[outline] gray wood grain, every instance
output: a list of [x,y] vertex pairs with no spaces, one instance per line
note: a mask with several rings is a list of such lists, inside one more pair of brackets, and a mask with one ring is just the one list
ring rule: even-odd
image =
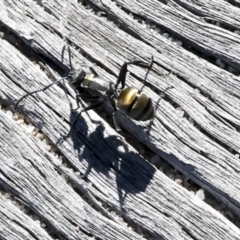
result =
[[[92,184],[85,184],[82,179],[77,179],[73,172],[62,166],[60,162],[43,149],[40,142],[30,136],[12,120],[8,119],[1,112],[1,132],[0,136],[1,150],[1,158],[4,164],[1,168],[1,179],[4,187],[16,194],[35,212],[48,222],[53,229],[65,238],[82,239],[85,233],[104,239],[124,239],[123,233],[128,238],[136,239],[140,237],[122,226],[100,215],[83,201],[65,182],[58,174],[55,169],[64,174],[75,187],[92,201],[92,196],[96,199],[101,199],[102,203],[106,204],[112,209],[131,222],[137,225],[155,239],[194,239],[217,238],[224,236],[230,239],[237,239],[239,235],[239,229],[210,207],[184,189],[180,187],[139,157],[133,148],[117,137],[115,132],[97,115],[92,110],[89,114],[92,122],[87,114],[83,115],[70,139],[63,143],[59,149],[75,169],[85,175]],[[37,126],[41,125],[42,130],[54,142],[70,128],[62,119],[70,111],[69,104],[64,97],[64,93],[59,87],[55,86],[46,93],[40,93],[37,98],[30,97],[24,103],[23,113],[27,114],[28,118]],[[48,79],[41,70],[5,41],[1,41],[4,51],[1,51],[1,91],[1,98],[11,101],[23,95],[23,90],[19,87],[18,76],[33,85],[45,84]],[[207,226],[211,231],[201,231]],[[16,59],[12,66],[10,59]],[[41,81],[34,81],[37,77]],[[22,192],[19,196],[16,192]],[[118,231],[114,236],[110,235]],[[32,80],[28,79],[29,75]]]
[[196,48],[207,54],[211,55],[217,58],[219,57],[225,61],[230,65],[237,67],[239,67],[239,48],[240,36],[236,34],[218,27],[211,24],[206,23],[203,19],[187,11],[179,5],[173,4],[164,4],[156,0],[149,2],[143,1],[139,1],[135,0],[130,2],[122,0],[117,0],[116,3],[131,12],[149,20],[162,26],[163,26],[171,32],[178,36],[182,38]]
[[[148,137],[139,123],[133,123],[119,113],[119,120],[124,128],[131,132],[145,144],[195,181],[230,206],[239,216],[239,208],[238,187],[239,178],[238,174],[239,164],[238,158],[208,137],[200,130],[202,129],[223,144],[239,153],[239,140],[240,136],[233,126],[225,123],[224,118],[234,123],[239,123],[239,100],[236,96],[239,92],[239,81],[233,75],[223,71],[202,60],[198,60],[191,66],[195,71],[185,70],[185,75],[203,89],[212,94],[210,99],[204,97],[188,85],[173,75],[158,80],[158,74],[164,72],[158,66],[154,68],[155,72],[149,75],[148,81],[160,90],[166,89],[166,87],[172,85],[174,89],[169,90],[167,94],[175,102],[194,120],[195,127],[185,118],[179,118],[173,106],[150,90],[144,88],[158,105],[155,119],[151,125],[151,131]],[[126,47],[137,54],[139,58],[143,58],[151,52],[159,64],[163,64],[159,59],[164,56],[140,41],[130,36],[125,40],[126,34],[109,23],[93,15],[89,15],[84,9],[67,6],[66,10],[68,14],[77,9],[77,22],[68,17],[68,28],[63,31],[65,35],[69,35],[71,40],[92,57],[103,64],[109,69],[113,69],[116,73],[119,68],[119,59],[124,58],[119,53],[123,54],[126,58],[130,58],[130,54]],[[31,41],[34,49],[43,53],[51,53],[50,57],[60,61],[60,55],[64,42],[54,34],[44,33],[45,29],[42,25],[35,22],[33,27],[32,21],[16,13],[14,21],[5,14],[6,21],[17,30],[22,29],[22,36],[28,36],[30,30],[33,37]],[[64,11],[58,7],[62,5],[47,6],[52,7],[51,11],[55,10],[55,14],[59,13],[59,19],[64,19]],[[178,53],[179,59],[175,56],[178,64],[181,60],[185,67],[188,63],[183,61],[184,51]],[[50,27],[54,21],[49,15],[42,24]],[[139,77],[143,77],[145,73],[140,69],[132,68]],[[139,82],[130,77],[130,81],[133,86],[139,86]],[[97,34],[105,37],[96,45]],[[34,16],[40,21],[37,13],[43,17],[44,12],[37,11]],[[104,71],[102,75],[108,79],[114,79]],[[194,59],[194,55],[188,54],[184,57]],[[29,6],[24,11],[32,11],[33,6]],[[25,21],[26,28],[21,27],[21,21]],[[201,62],[207,68],[198,68]],[[13,6],[7,11],[15,11]],[[131,39],[131,46],[126,43]],[[209,70],[211,75],[216,77],[209,78]],[[76,61],[81,62],[87,61],[82,59]],[[140,54],[139,49],[145,49]],[[228,84],[224,81],[228,77]],[[209,101],[214,97],[214,102]],[[23,86],[28,83],[24,81]],[[200,80],[195,81],[195,77]],[[102,30],[97,32],[98,28]],[[115,40],[114,36],[118,36]],[[49,44],[53,41],[53,45]],[[119,49],[117,53],[115,49]]]
[[[41,240],[44,239],[48,240],[52,239],[46,232],[43,228],[41,228],[37,221],[33,221],[30,217],[19,210],[19,208],[14,205],[8,200],[1,195],[0,196],[0,235],[1,239],[6,240],[13,239],[11,240],[20,239],[31,239],[35,240],[37,239]],[[1,163],[2,163],[6,160],[2,154],[1,155]]]
[[[166,93],[167,98],[163,99],[148,87],[143,88],[152,98],[157,109],[155,121],[145,124],[133,122],[118,112],[118,118],[121,125],[150,148],[230,207],[239,215],[239,157],[240,135],[236,128],[240,124],[239,78],[205,61],[167,41],[159,35],[151,34],[150,30],[144,28],[123,11],[106,0],[102,1],[104,5],[96,5],[109,13],[140,39],[135,38],[118,28],[105,18],[99,17],[74,2],[52,1],[41,2],[42,6],[33,1],[27,1],[24,5],[19,1],[0,1],[0,21],[12,30],[33,50],[44,55],[62,69],[67,69],[61,62],[61,50],[68,40],[94,60],[101,63],[101,67],[96,67],[101,77],[114,81],[122,63],[128,59],[136,58],[147,60],[152,54],[157,63],[146,79],[155,90],[161,91],[170,86],[175,87]],[[74,227],[74,222],[91,235],[103,238],[112,238],[110,231],[119,231],[130,238],[142,237],[119,223],[119,219],[101,205],[105,204],[125,218],[140,227],[147,235],[157,239],[161,238],[166,239],[239,239],[239,230],[215,211],[168,179],[147,163],[95,113],[92,111],[87,114],[83,114],[70,138],[59,149],[76,171],[80,172],[92,183],[88,185],[81,179],[77,179],[73,173],[50,157],[40,155],[51,167],[47,171],[49,178],[43,184],[52,186],[48,191],[65,196],[64,192],[50,176],[59,177],[54,168],[67,177],[101,214],[91,208],[68,186],[63,183],[72,199],[68,198],[67,207],[74,201],[71,211],[82,211],[81,206],[91,215],[91,223],[85,224],[82,217],[75,214],[64,215],[63,211],[55,206],[56,200],[53,195],[49,204],[50,210],[71,220],[67,222],[61,221],[62,225],[71,226],[68,230],[59,225],[55,216],[49,216],[44,208],[35,209],[31,202],[38,201],[36,206],[41,206],[37,193],[32,190],[26,201],[38,214],[44,217],[63,236],[81,239]],[[59,138],[68,132],[69,123],[73,121],[75,114],[71,112],[69,100],[74,105],[74,101],[71,97],[67,98],[63,90],[54,85],[47,93],[40,93],[23,101],[19,109],[56,144]],[[50,81],[38,66],[33,64],[24,56],[5,41],[1,40],[0,55],[1,83],[0,98],[11,105],[25,93],[41,88]],[[27,135],[12,122],[8,122],[5,118],[1,121],[5,131],[2,143],[7,140],[11,145],[14,138],[21,138],[30,144],[19,141],[23,146],[16,146],[17,150],[28,148],[30,155],[21,161],[33,161],[31,148],[37,149],[35,155],[42,151],[41,144]],[[141,84],[138,79],[144,80],[145,71],[131,66],[132,75],[128,77],[127,84],[139,88]],[[209,54],[229,38],[239,46],[238,36],[222,34],[220,40],[213,36],[216,42],[212,45],[206,44]],[[167,26],[169,18],[164,11],[170,10],[173,15],[173,7],[161,5],[162,13],[158,11],[155,16],[158,23]],[[229,46],[225,46],[225,50],[218,49],[221,59],[234,59],[233,65],[238,65],[239,53],[227,52]],[[187,20],[201,25],[210,35],[208,41],[213,35],[213,27],[200,19],[189,15]],[[74,67],[82,64],[93,65],[90,61],[74,50]],[[133,2],[123,5],[132,12],[139,8],[139,3]],[[175,107],[176,103],[189,117],[180,118]],[[182,13],[175,10],[179,25],[184,23],[180,17]],[[6,153],[2,152],[3,162],[13,158],[9,151],[10,156],[6,159]],[[22,176],[31,177],[30,172],[21,171]],[[167,73],[166,69],[175,73],[168,76],[159,76]],[[32,189],[31,183],[24,182],[25,186]],[[116,239],[124,237],[120,233],[115,235]],[[4,180],[10,186],[16,182]],[[164,21],[158,16],[165,13]],[[100,215],[101,225],[96,224]],[[13,170],[4,168],[7,174]],[[183,30],[178,30],[178,34],[184,34]],[[224,31],[214,27],[214,31]],[[197,39],[189,39],[193,44]],[[87,232],[82,231],[82,239]],[[41,195],[41,201],[47,200]],[[6,144],[3,149],[9,149]],[[122,0],[117,3],[125,4]]]
[[198,1],[194,0],[172,0],[172,1],[177,3],[186,8],[195,14],[199,16],[202,16],[209,20],[217,21],[218,23],[223,24],[234,29],[234,30],[238,29],[239,31],[240,27],[239,16],[240,12],[239,8],[236,7],[226,1],[220,0],[206,1],[202,0]]
[[[65,239],[89,239],[90,235],[102,239],[142,239],[142,238],[122,225],[114,223],[101,215],[79,197],[73,189],[67,185],[66,181],[54,170],[54,165],[50,162],[54,161],[44,148],[42,148],[40,142],[30,136],[19,126],[12,120],[8,119],[1,111],[0,123],[1,127],[1,146],[5,151],[1,153],[1,158],[2,164],[0,177],[3,187],[14,193],[19,198],[50,225],[53,229]],[[30,230],[34,232],[34,225]],[[13,221],[13,217],[9,216],[10,220]],[[22,239],[20,235],[17,239]]]

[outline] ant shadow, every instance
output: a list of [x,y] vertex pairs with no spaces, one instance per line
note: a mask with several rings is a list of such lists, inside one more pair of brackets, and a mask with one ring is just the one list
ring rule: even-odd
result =
[[[89,129],[88,123],[84,119],[78,112],[73,111],[73,107],[69,98],[69,102],[71,111],[69,119],[71,126],[74,122],[74,126],[69,135],[73,143],[73,147],[78,153],[79,161],[87,161],[88,166],[83,174],[84,178],[88,178],[90,174],[100,173],[110,177],[110,173],[114,172],[119,202],[122,211],[124,211],[124,202],[128,194],[136,194],[140,192],[144,192],[149,184],[156,170],[153,166],[142,159],[140,155],[130,150],[127,144],[121,138],[116,135],[113,135],[105,137],[104,132],[105,127],[101,121],[92,121],[93,124],[97,124],[97,128],[88,135]],[[67,76],[52,83],[44,88],[44,90],[68,77],[68,73]],[[68,48],[69,54],[69,64],[72,71],[73,69],[71,58],[70,47]],[[63,49],[62,55],[64,54],[65,46]],[[59,144],[61,143],[61,139],[58,140]],[[77,118],[76,125],[75,123],[76,117]],[[153,58],[152,60],[151,67],[153,63]],[[63,80],[63,86],[65,83]],[[32,112],[27,114],[33,114]],[[68,95],[66,90],[65,93]]]
[[[70,119],[70,124],[74,124],[74,128],[70,132],[69,136],[73,143],[73,147],[78,153],[79,161],[87,160],[88,166],[82,178],[87,178],[92,171],[109,176],[111,171],[115,171],[116,181],[116,185],[119,198],[119,203],[123,211],[124,201],[129,193],[134,194],[145,191],[155,172],[155,168],[141,158],[140,155],[130,150],[127,145],[120,137],[113,135],[105,137],[104,134],[104,127],[101,121],[97,121],[91,120],[93,124],[97,124],[96,129],[87,136],[88,130],[88,125],[82,116],[78,113],[74,111],[70,101],[69,101],[71,110]],[[73,68],[71,58],[70,48],[68,48],[69,58],[69,63],[72,70]],[[147,71],[146,78],[153,64],[153,57],[151,64]],[[62,51],[62,60],[63,62],[63,57],[66,47],[64,47]],[[118,149],[124,149],[122,151]],[[87,112],[88,116],[89,112]]]
[[[121,138],[116,135],[104,137],[104,127],[101,121],[91,120],[93,124],[97,124],[98,125],[94,131],[87,136],[88,126],[83,117],[81,115],[78,121],[74,127],[74,129],[70,134],[73,144],[73,148],[78,151],[79,162],[85,160],[88,162],[88,166],[82,178],[87,178],[91,172],[100,173],[110,177],[110,172],[114,172],[116,177],[116,186],[121,210],[124,211],[124,202],[128,194],[135,194],[145,191],[155,172],[155,168],[145,161],[136,153],[130,150],[125,142]],[[77,115],[76,111],[71,113],[70,122],[73,122]]]
[[[138,154],[130,149],[129,148],[127,143],[123,141],[121,137],[116,135],[104,136],[104,127],[102,121],[91,120],[93,124],[97,124],[97,128],[88,135],[86,134],[89,130],[88,124],[82,116],[80,115],[73,129],[70,133],[70,137],[72,141],[74,150],[76,150],[78,154],[78,159],[80,162],[87,161],[87,167],[84,173],[79,169],[83,174],[82,178],[87,179],[90,174],[103,174],[108,177],[115,175],[115,180],[119,203],[121,212],[127,212],[124,208],[124,202],[129,193],[134,195],[140,192],[145,192],[146,189],[151,181],[156,170],[151,164],[147,162]],[[24,109],[24,112],[28,115],[34,118],[38,122],[37,127],[42,130],[44,123],[44,119],[41,119],[37,113],[33,111]],[[70,123],[74,122],[79,112],[72,111],[70,115]],[[61,137],[57,140],[62,139]]]

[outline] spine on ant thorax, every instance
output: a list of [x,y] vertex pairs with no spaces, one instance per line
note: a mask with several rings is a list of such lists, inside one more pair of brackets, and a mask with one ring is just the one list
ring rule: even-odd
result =
[[83,81],[82,80],[81,87],[84,88],[85,88],[94,95],[98,95],[107,96],[111,95],[113,93],[113,89],[112,85],[114,85],[110,82],[108,82],[98,77],[93,74],[87,74]]

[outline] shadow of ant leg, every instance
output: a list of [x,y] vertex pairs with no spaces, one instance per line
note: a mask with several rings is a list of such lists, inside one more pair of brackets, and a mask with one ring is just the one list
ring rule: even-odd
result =
[[78,114],[74,120],[67,135],[62,138],[56,142],[58,143],[56,144],[62,144],[70,135],[80,116],[83,112],[86,112],[92,109],[96,108],[102,104],[103,102],[102,100],[101,102],[97,102],[92,104],[89,106],[85,108],[81,111]]

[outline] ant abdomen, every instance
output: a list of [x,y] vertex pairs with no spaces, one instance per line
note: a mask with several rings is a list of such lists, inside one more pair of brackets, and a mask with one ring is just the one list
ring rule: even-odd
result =
[[151,98],[148,97],[145,93],[141,92],[137,89],[132,87],[128,87],[121,91],[121,92],[118,97],[117,102],[117,107],[128,116],[133,119],[140,121],[146,121],[154,118],[154,109]]

